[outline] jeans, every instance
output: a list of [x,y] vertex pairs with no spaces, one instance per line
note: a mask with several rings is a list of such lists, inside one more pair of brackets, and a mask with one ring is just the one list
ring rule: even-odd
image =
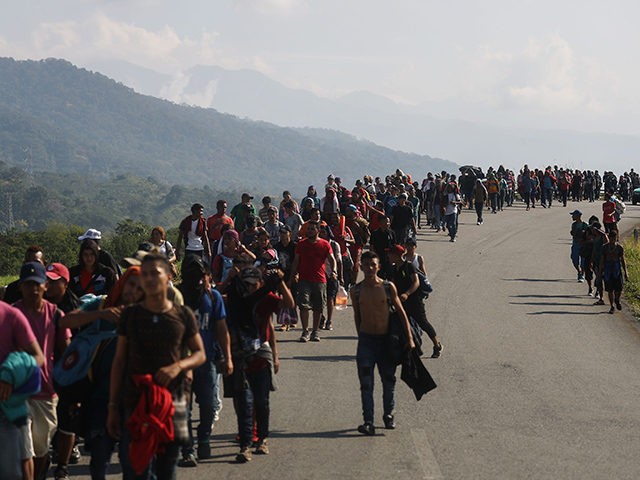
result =
[[543,197],[542,201],[543,205],[545,202],[549,208],[552,204],[553,193],[553,189],[551,188],[544,188],[543,191]]
[[90,472],[92,480],[104,480],[106,477],[106,471],[111,459],[112,453],[114,449],[115,442],[108,434],[104,433],[93,437],[90,442],[90,452],[91,456],[90,465]]
[[215,410],[216,392],[219,388],[218,381],[219,378],[216,366],[213,361],[207,360],[204,364],[193,370],[192,394],[189,400],[188,416],[189,444],[182,448],[182,454],[186,455],[194,452],[194,441],[192,423],[192,408],[194,395],[199,406],[200,420],[197,430],[197,444],[207,444],[210,440]]
[[179,451],[179,445],[174,442],[164,445],[164,453],[156,455],[146,470],[139,475],[136,474],[131,465],[129,454],[129,447],[131,439],[126,423],[132,412],[127,412],[123,417],[119,453],[123,480],[176,480],[176,470]]
[[449,233],[449,235],[452,239],[456,237],[457,233],[457,214],[455,211],[454,213],[443,216]]
[[483,222],[483,214],[482,216],[484,206],[483,202],[477,201],[476,200],[475,207],[475,208],[477,216],[477,221],[481,223]]
[[440,206],[439,204],[434,204],[433,206],[434,220],[434,224],[439,230],[442,226],[442,218]]
[[498,195],[498,193],[489,193],[490,202],[491,208],[493,213],[495,213],[497,209]]
[[267,367],[255,372],[246,372],[247,387],[236,393],[237,405],[236,413],[237,417],[241,448],[246,447],[250,447],[252,443],[253,423],[254,409],[257,426],[257,435],[259,439],[264,439],[268,437],[269,431],[269,419],[270,413],[269,400],[269,396],[271,384],[271,370]]
[[396,365],[388,357],[388,335],[371,335],[360,332],[358,342],[356,360],[360,384],[363,418],[365,422],[373,422],[374,416],[374,402],[373,398],[374,382],[374,368],[377,364],[379,374],[381,378],[383,391],[383,411],[386,416],[392,414],[395,406],[394,399]]
[[0,444],[2,447],[0,450],[0,478],[8,480],[23,480],[21,458],[22,452],[21,443],[22,445],[20,428],[9,421],[0,410]]

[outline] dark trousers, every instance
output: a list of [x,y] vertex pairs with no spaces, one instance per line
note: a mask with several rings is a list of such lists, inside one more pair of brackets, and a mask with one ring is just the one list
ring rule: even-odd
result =
[[374,384],[374,369],[376,365],[382,382],[383,394],[383,411],[385,415],[392,414],[395,407],[394,394],[396,379],[395,375],[396,365],[389,358],[388,351],[388,335],[371,335],[360,332],[358,342],[356,360],[360,385],[363,416],[365,422],[373,422],[374,416],[374,402],[373,398]]
[[240,390],[236,395],[237,403],[236,410],[241,447],[249,447],[252,443],[253,423],[254,409],[257,426],[257,432],[258,438],[263,439],[268,437],[269,431],[269,419],[270,413],[269,400],[269,396],[271,384],[271,370],[268,368],[264,368],[256,372],[246,373],[246,378],[247,382],[244,389]]
[[209,443],[211,435],[213,421],[215,409],[215,398],[214,394],[216,385],[218,380],[218,374],[216,366],[214,362],[207,360],[204,364],[197,368],[193,371],[192,394],[189,401],[188,418],[188,427],[190,444],[182,448],[183,456],[194,452],[194,440],[192,422],[192,406],[194,397],[199,406],[200,421],[197,430],[197,444],[204,444]]

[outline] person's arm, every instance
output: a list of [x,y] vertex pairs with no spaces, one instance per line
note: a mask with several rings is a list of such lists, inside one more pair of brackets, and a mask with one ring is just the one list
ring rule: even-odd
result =
[[179,261],[180,259],[181,254],[180,254],[182,242],[182,232],[181,228],[182,224],[180,224],[178,235],[176,240],[175,253],[176,261]]
[[343,274],[342,276],[343,270],[343,266],[341,258],[341,255],[336,255],[335,258],[336,266],[337,278],[340,285],[343,285]]
[[114,439],[120,439],[121,427],[119,409],[124,372],[126,362],[127,342],[127,337],[119,334],[117,343],[115,356],[112,364],[110,378],[110,385],[108,411],[106,426],[108,434]]
[[414,272],[412,275],[412,283],[408,289],[403,293],[399,296],[399,298],[401,302],[405,302],[411,294],[418,290],[419,286],[419,279],[417,273]]
[[357,334],[361,333],[360,332],[361,320],[360,312],[359,299],[359,287],[355,284],[350,290],[350,295],[352,299],[352,304],[354,315],[354,321]]
[[102,310],[88,311],[78,310],[74,310],[63,317],[60,321],[60,327],[72,329],[81,327],[100,319],[106,320],[114,324],[118,322],[123,309],[123,307],[112,307]]
[[621,252],[620,259],[622,268],[624,273],[624,277],[625,281],[628,281],[629,280],[627,272],[626,259],[625,261],[624,251],[623,247],[619,247],[621,248]]
[[331,247],[329,247],[329,251],[328,256],[329,262],[332,272],[332,277],[334,274],[336,278],[340,278],[339,277],[337,269],[337,263],[334,255],[331,249]]
[[191,355],[159,369],[154,375],[154,380],[160,385],[165,387],[181,373],[194,369],[203,364],[206,360],[202,338],[199,333],[197,333],[187,340],[187,345]]
[[269,336],[269,344],[272,350],[273,357],[274,371],[277,374],[279,371],[279,357],[277,347],[277,343],[275,331],[274,326],[270,317],[268,324]]
[[282,281],[277,286],[278,291],[282,296],[280,307],[283,308],[291,309],[295,307],[295,302],[292,294],[290,290],[286,284],[282,279],[284,274],[280,269],[278,273]]
[[298,271],[300,259],[300,257],[298,253],[296,253],[292,264],[291,269],[289,280],[290,285],[296,282],[297,280]]
[[36,341],[34,341],[25,348],[24,351],[32,355],[36,359],[36,363],[39,367],[43,367],[45,359],[43,353],[39,344],[36,339]]
[[231,354],[230,342],[230,338],[226,322],[224,318],[216,322],[216,338],[219,343],[224,354],[225,358],[223,365],[223,375],[230,376],[233,372],[234,367]]
[[389,283],[390,294],[391,296],[391,300],[394,306],[405,331],[406,338],[408,339],[407,346],[410,350],[414,350],[415,346],[408,317],[402,306],[400,299],[397,294],[397,291],[393,283]]

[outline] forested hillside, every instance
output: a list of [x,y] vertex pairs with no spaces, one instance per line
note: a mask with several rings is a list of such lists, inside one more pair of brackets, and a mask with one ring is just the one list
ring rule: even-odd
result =
[[[279,191],[286,188],[303,190],[306,184],[321,181],[329,171],[338,173],[350,182],[364,173],[381,175],[398,168],[423,175],[427,170],[455,169],[455,165],[447,161],[395,151],[333,131],[296,130],[221,114],[215,110],[184,106],[142,95],[100,74],[77,68],[64,60],[21,61],[5,58],[0,60],[0,159],[10,165],[33,170],[76,174],[81,178],[98,177],[109,179],[124,174],[153,179],[166,185],[194,185],[234,191],[256,189]],[[96,202],[90,197],[83,199],[91,204]]]

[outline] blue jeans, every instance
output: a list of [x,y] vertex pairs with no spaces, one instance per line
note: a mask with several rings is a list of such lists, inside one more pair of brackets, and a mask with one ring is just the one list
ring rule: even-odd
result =
[[449,214],[444,216],[444,218],[449,234],[450,237],[454,239],[457,234],[457,213],[453,212],[455,213]]
[[358,342],[356,360],[360,385],[363,416],[365,422],[373,422],[374,414],[374,402],[373,398],[374,382],[374,368],[377,364],[383,387],[383,410],[385,415],[392,414],[394,409],[394,393],[396,381],[396,366],[388,357],[388,335],[372,335],[360,332]]
[[190,444],[182,448],[183,455],[194,453],[194,441],[192,423],[192,408],[194,395],[199,406],[200,422],[197,428],[197,444],[207,444],[210,440],[215,409],[216,395],[216,391],[219,387],[218,380],[218,374],[216,366],[213,361],[207,360],[204,364],[197,368],[193,371],[192,394],[189,400],[188,417],[188,425]]
[[435,204],[433,205],[434,213],[434,224],[437,228],[441,228],[442,227],[442,223],[440,206],[439,204]]
[[259,439],[264,439],[268,437],[269,431],[269,419],[270,413],[269,400],[269,396],[271,385],[271,369],[267,367],[256,372],[246,373],[247,386],[236,394],[237,404],[236,411],[241,447],[248,447],[252,445],[253,422],[253,414],[255,409],[255,415],[257,426],[257,435]]
[[544,188],[543,191],[543,195],[542,204],[546,203],[549,207],[552,205],[553,193],[553,189],[551,188]]
[[179,451],[179,445],[174,442],[164,445],[164,453],[156,455],[147,468],[143,473],[137,476],[131,465],[129,454],[129,447],[131,440],[129,432],[126,426],[127,421],[132,412],[127,412],[123,417],[119,453],[123,480],[176,480],[176,470]]
[[21,433],[20,428],[9,421],[0,410],[0,444],[3,448],[0,448],[0,478],[8,480],[23,480],[21,459],[22,449]]

